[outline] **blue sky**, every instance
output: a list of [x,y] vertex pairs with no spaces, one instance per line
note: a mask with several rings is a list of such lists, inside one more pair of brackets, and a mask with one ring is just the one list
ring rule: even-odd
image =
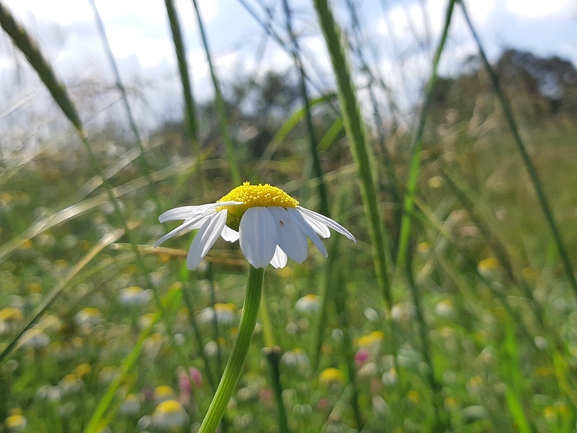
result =
[[[125,82],[141,86],[158,111],[169,117],[181,112],[178,100],[179,84],[175,58],[163,0],[96,0],[114,54]],[[531,51],[540,56],[559,55],[577,63],[577,3],[573,0],[469,0],[465,3],[490,55],[494,60],[503,49],[514,48]],[[418,48],[418,40],[425,40],[426,30],[421,4],[425,2],[427,9],[427,23],[432,35],[431,40],[436,43],[443,21],[447,0],[358,0],[366,38],[377,51],[374,62],[393,88],[400,86],[399,77],[405,73],[414,78],[412,83],[404,82],[400,98],[410,105],[411,95],[417,94],[430,62],[431,52]],[[96,31],[92,10],[87,0],[3,0],[7,5],[35,36],[65,82],[76,84],[85,80],[103,80],[111,83],[112,76]],[[256,48],[262,40],[262,29],[237,0],[199,0],[220,75],[223,80],[232,79],[240,73],[250,74],[254,67]],[[191,0],[175,0],[185,35],[195,94],[199,100],[210,98],[212,94],[206,62],[197,30]],[[302,43],[316,72],[330,84],[330,72],[324,44],[315,29],[315,17],[310,0],[294,0],[290,2],[294,13],[295,27],[305,36]],[[0,39],[0,114],[7,105],[20,98],[39,82],[26,79],[16,87],[9,82],[15,79],[17,67],[8,43]],[[467,56],[477,51],[458,9],[451,31],[451,44],[444,57],[442,67],[445,74],[456,71]],[[291,66],[291,59],[273,43],[269,41],[262,70],[270,69],[283,71]],[[340,0],[332,1],[338,12],[343,10],[345,2]],[[268,4],[275,4],[280,17],[282,2],[270,0]],[[245,0],[257,10],[261,10],[256,0]]]

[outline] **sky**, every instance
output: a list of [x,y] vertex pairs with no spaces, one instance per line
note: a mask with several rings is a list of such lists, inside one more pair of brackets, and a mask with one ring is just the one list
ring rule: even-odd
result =
[[[163,0],[94,0],[103,21],[111,48],[125,84],[140,89],[154,108],[149,120],[167,120],[179,117],[182,110],[179,94],[180,85],[174,52]],[[399,89],[399,99],[409,106],[417,95],[430,63],[432,50],[440,35],[448,0],[351,0],[359,7],[364,39],[372,49],[371,64],[380,70],[392,88]],[[577,64],[577,2],[570,0],[465,0],[469,13],[491,59],[495,60],[504,49],[511,48],[530,51],[544,57],[559,55]],[[3,2],[34,36],[64,82],[69,86],[78,86],[96,82],[113,84],[112,74],[94,23],[93,11],[88,0],[3,0]],[[220,77],[225,82],[243,74],[247,76],[254,72],[258,52],[263,40],[263,30],[238,0],[198,0]],[[38,98],[33,95],[21,104],[40,85],[37,80],[27,77],[23,59],[18,60],[9,42],[3,36],[0,40],[0,125],[16,111],[30,108]],[[308,65],[315,73],[320,87],[331,87],[332,79],[324,43],[317,30],[311,0],[290,0],[295,29],[300,33]],[[213,96],[209,72],[199,36],[191,0],[175,0],[182,27],[197,100],[207,100]],[[441,72],[446,74],[457,73],[468,56],[477,52],[460,12],[456,10],[450,33],[450,42],[441,63]],[[292,64],[291,58],[269,39],[260,70],[286,71]],[[261,2],[276,6],[273,11],[279,16],[278,29],[282,29],[282,1],[243,0],[262,15]],[[345,0],[332,0],[341,22],[346,25]],[[423,14],[422,4],[426,5],[427,15]],[[106,105],[105,96],[99,102]]]

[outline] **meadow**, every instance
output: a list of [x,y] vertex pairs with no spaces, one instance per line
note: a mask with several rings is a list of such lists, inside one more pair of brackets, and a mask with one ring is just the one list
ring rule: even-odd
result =
[[[259,317],[243,368],[219,428],[221,432],[573,432],[577,427],[577,286],[577,234],[576,155],[577,73],[571,63],[510,50],[490,64],[461,1],[448,0],[443,30],[430,44],[426,76],[418,102],[408,111],[401,111],[380,72],[370,63],[353,1],[336,18],[327,0],[315,0],[316,21],[334,73],[334,89],[320,95],[315,89],[315,74],[304,60],[287,0],[280,16],[260,20],[263,33],[292,57],[295,66],[286,76],[266,72],[242,82],[225,83],[212,66],[209,34],[201,32],[216,98],[198,105],[192,93],[179,15],[171,0],[165,1],[181,77],[183,120],[146,132],[133,116],[130,99],[119,76],[116,81],[122,124],[85,125],[85,99],[65,86],[29,31],[0,2],[0,25],[28,69],[38,76],[52,106],[67,122],[67,130],[50,133],[50,124],[33,117],[27,133],[49,131],[33,148],[1,140],[0,181],[0,432],[199,432],[236,340],[246,292],[248,263],[237,244],[219,240],[195,270],[187,269],[185,257],[196,232],[192,231],[154,248],[153,243],[178,225],[157,221],[162,212],[180,206],[213,203],[244,181],[278,186],[306,207],[332,218],[356,235],[356,244],[335,233],[323,241],[329,253],[325,259],[309,242],[308,257],[301,265],[291,260],[282,268],[266,267]],[[439,60],[453,52],[446,48],[455,15],[465,20],[479,51],[468,71],[451,78],[438,76]],[[538,80],[553,73],[564,86],[563,98],[543,91]],[[193,0],[200,30],[203,20]]]

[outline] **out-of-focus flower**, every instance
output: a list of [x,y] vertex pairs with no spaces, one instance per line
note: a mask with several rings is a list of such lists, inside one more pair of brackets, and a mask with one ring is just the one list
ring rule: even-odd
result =
[[391,368],[382,375],[381,382],[386,386],[390,386],[396,383],[397,381],[398,376],[395,368]]
[[204,347],[204,353],[209,357],[214,357],[217,355],[219,348],[222,350],[224,345],[225,345],[225,340],[221,338],[217,340],[219,341],[210,340]]
[[480,261],[478,265],[478,272],[484,277],[488,279],[493,279],[497,277],[499,272],[500,264],[497,259],[493,257],[489,257]]
[[221,303],[217,303],[214,305],[214,309],[211,307],[206,308],[199,313],[197,317],[200,323],[206,323],[211,324],[214,320],[216,310],[216,319],[219,324],[229,325],[233,324],[236,320],[236,305],[229,303],[225,304]]
[[55,386],[41,386],[36,392],[36,397],[41,400],[45,399],[51,402],[57,402],[61,400],[62,395],[62,391],[59,387]]
[[422,242],[417,245],[417,253],[420,255],[425,257],[429,255],[432,250],[432,246],[430,242],[426,241]]
[[411,404],[417,404],[420,400],[420,396],[419,392],[415,390],[411,390],[407,395],[407,398]]
[[409,324],[413,319],[415,315],[415,309],[413,305],[404,303],[398,304],[393,306],[391,312],[392,319],[396,322],[402,324]]
[[306,258],[308,253],[307,237],[311,240],[323,255],[327,256],[326,249],[318,237],[330,237],[329,227],[355,242],[354,236],[346,229],[331,219],[315,212],[299,206],[297,201],[280,189],[267,184],[251,185],[246,181],[242,186],[236,188],[215,203],[199,206],[187,206],[175,208],[164,213],[158,218],[160,222],[184,220],[181,225],[157,241],[155,247],[176,235],[187,230],[199,229],[189,250],[187,258],[188,269],[196,269],[220,235],[229,242],[240,240],[241,250],[251,265],[257,268],[266,267],[269,263],[278,269],[286,266],[288,257],[301,264]]
[[154,401],[158,403],[168,400],[174,399],[176,396],[175,392],[174,392],[173,388],[167,385],[160,385],[160,386],[155,387],[153,397],[154,395]]
[[152,421],[155,426],[162,429],[172,429],[180,426],[188,419],[185,411],[181,404],[178,401],[170,399],[162,402],[157,406],[152,416]]
[[484,382],[482,377],[480,376],[474,376],[469,379],[469,380],[467,384],[467,390],[469,394],[474,395],[478,394],[481,390]]
[[200,387],[202,383],[202,376],[199,370],[193,367],[189,369],[188,375],[185,370],[181,370],[179,374],[178,380],[179,396],[179,400],[183,405],[187,405],[189,402],[193,387],[193,382],[196,387]]
[[358,375],[359,379],[364,379],[376,376],[378,374],[379,368],[375,362],[368,362],[363,365],[362,365],[358,371]]
[[287,278],[287,279],[292,277],[294,273],[293,269],[289,267],[285,267],[280,269],[279,268],[277,275],[278,275],[282,278]]
[[119,376],[120,372],[118,368],[113,366],[104,366],[100,371],[99,376],[99,380],[102,384],[107,385],[109,384]]
[[50,342],[50,338],[37,326],[35,326],[25,332],[22,336],[20,342],[21,347],[29,348],[37,350],[46,348]]
[[86,375],[90,374],[92,370],[92,368],[89,364],[85,363],[81,363],[83,364],[80,364],[74,368],[74,373],[77,377],[81,378]]
[[23,416],[21,408],[15,408],[10,411],[10,415],[5,419],[4,423],[9,430],[14,431],[20,431],[25,429],[27,425],[27,420],[25,416]]
[[540,273],[536,270],[528,267],[526,267],[521,270],[521,276],[525,279],[529,281],[536,281],[540,277]]
[[430,178],[429,178],[427,182],[427,184],[430,188],[435,189],[441,188],[443,186],[444,182],[443,178],[440,176],[434,176]]
[[139,317],[138,322],[138,326],[142,329],[144,329],[148,328],[153,321],[156,315],[155,313],[147,313]]
[[78,312],[74,317],[75,323],[80,326],[86,326],[91,327],[101,323],[102,322],[101,313],[99,309],[90,307],[87,307]]
[[380,331],[374,331],[369,334],[356,338],[355,341],[356,345],[359,347],[359,351],[364,350],[367,352],[369,359],[375,359],[378,355],[380,351],[381,345],[384,338],[384,333]]
[[57,384],[61,388],[63,395],[74,393],[78,392],[83,386],[83,381],[74,374],[68,374]]
[[452,396],[449,396],[444,399],[444,404],[445,408],[449,411],[454,411],[459,409],[460,408],[460,404],[458,399]]
[[7,307],[0,310],[0,321],[5,322],[17,322],[23,320],[23,314],[18,309],[11,307]]
[[46,331],[59,332],[62,328],[62,324],[61,320],[57,317],[53,315],[47,315],[39,322],[39,326],[42,330]]
[[453,303],[449,300],[445,299],[438,302],[435,307],[434,311],[437,316],[447,318],[451,318],[454,314],[454,310]]
[[119,296],[119,301],[122,305],[129,306],[136,306],[144,304],[151,299],[151,294],[149,290],[145,290],[138,286],[131,286],[121,290]]
[[344,375],[339,369],[335,368],[327,368],[321,372],[319,378],[319,382],[322,386],[329,387],[335,384],[343,384],[345,379]]
[[24,317],[20,310],[12,307],[7,307],[0,310],[0,335],[10,332],[15,329],[17,323],[21,321]]
[[296,310],[300,312],[309,313],[313,313],[317,311],[320,305],[320,296],[313,294],[308,294],[298,299],[295,305]]
[[370,357],[369,351],[365,349],[359,349],[356,353],[354,358],[357,369],[361,367],[367,362],[369,361]]
[[309,366],[309,360],[307,355],[305,351],[301,348],[295,348],[286,352],[281,358],[281,362],[282,362],[289,367],[306,370]]
[[141,406],[140,401],[137,395],[132,393],[125,396],[124,400],[119,410],[119,414],[125,416],[135,416],[139,414]]

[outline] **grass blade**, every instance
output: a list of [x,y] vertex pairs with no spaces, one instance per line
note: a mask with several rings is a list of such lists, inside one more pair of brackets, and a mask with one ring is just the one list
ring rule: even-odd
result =
[[326,0],[315,0],[314,4],[324,37],[328,48],[337,82],[339,99],[341,106],[346,131],[350,141],[351,150],[356,163],[366,215],[370,223],[370,231],[378,283],[389,310],[392,308],[392,295],[388,273],[385,243],[385,234],[378,206],[372,160],[372,153],[367,141],[364,123],[361,114],[348,62],[340,40],[340,32]]
[[190,137],[197,153],[200,151],[197,135],[197,127],[196,112],[193,95],[185,48],[179,21],[173,0],[165,0],[165,4],[169,20],[174,47],[177,58],[182,87],[185,106],[186,121],[190,133]]
[[509,102],[501,88],[497,75],[490,64],[487,58],[479,37],[470,19],[463,1],[460,1],[461,9],[466,21],[477,44],[484,65],[489,75],[496,93],[503,107],[504,114],[514,139],[515,143],[530,177],[538,199],[539,204],[543,212],[548,225],[553,237],[556,247],[564,265],[564,269],[570,284],[575,294],[577,295],[577,281],[567,251],[544,192],[542,184],[533,161],[529,155],[521,137],[514,117]]
[[233,185],[241,185],[241,178],[231,136],[228,127],[228,123],[223,96],[222,95],[218,78],[214,66],[204,26],[204,23],[198,5],[197,0],[192,0],[195,11],[203,45],[205,52],[215,93],[215,102],[218,113],[228,160],[229,164],[229,169],[232,177]]
[[51,94],[54,100],[58,105],[66,116],[79,132],[83,134],[83,127],[79,116],[63,85],[57,78],[50,65],[40,51],[37,45],[29,35],[23,26],[17,23],[9,10],[0,1],[0,25],[12,40],[15,45],[25,56],[30,64],[36,71],[39,77]]
[[420,171],[421,151],[423,143],[422,140],[426,119],[426,114],[431,103],[433,92],[437,79],[437,73],[440,59],[444,49],[447,38],[453,12],[454,8],[455,0],[450,0],[446,13],[443,31],[436,51],[433,60],[431,73],[425,91],[425,98],[420,111],[417,117],[418,119],[417,127],[412,136],[410,170],[405,194],[403,204],[403,211],[396,262],[398,269],[406,269],[405,265],[407,258],[408,249],[411,231],[411,221],[414,208],[414,197]]
[[292,44],[292,54],[295,65],[299,71],[300,83],[300,89],[304,104],[306,124],[309,137],[309,153],[311,157],[313,173],[318,182],[317,186],[320,204],[320,213],[329,217],[329,208],[326,185],[323,179],[323,174],[318,153],[318,143],[314,129],[311,110],[310,100],[307,89],[306,82],[306,78],[303,65],[300,56],[300,50],[298,41],[293,31],[292,24],[291,12],[288,4],[288,0],[283,0],[283,5],[285,13],[287,30]]

